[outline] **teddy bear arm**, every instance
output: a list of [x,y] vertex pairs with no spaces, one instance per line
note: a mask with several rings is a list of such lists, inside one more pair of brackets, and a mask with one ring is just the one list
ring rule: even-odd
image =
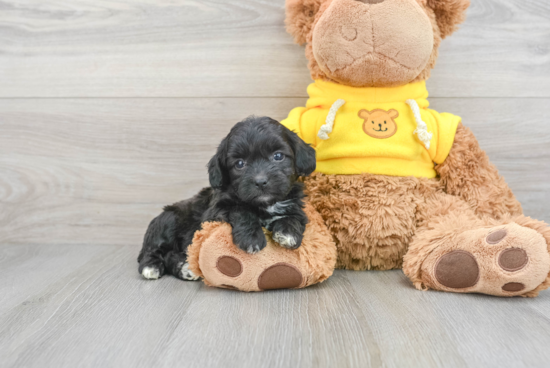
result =
[[481,149],[480,145],[471,130],[460,123],[457,129],[454,144],[446,160],[441,164],[435,167],[444,186],[446,193],[460,197],[470,204],[478,216],[487,216],[498,219],[508,214],[515,215],[523,214],[521,206],[502,176],[500,176],[496,167],[490,161],[485,151]]

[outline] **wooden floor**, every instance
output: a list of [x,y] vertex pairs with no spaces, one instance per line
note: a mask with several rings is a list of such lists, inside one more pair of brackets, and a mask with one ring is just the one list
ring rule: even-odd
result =
[[[0,267],[0,367],[463,367],[550,367],[550,290],[533,300],[415,291],[402,272],[338,272],[325,283],[303,290],[251,294],[208,288],[201,284],[168,278],[153,282],[140,279],[135,261],[147,223],[167,204],[191,195],[207,183],[205,165],[217,144],[233,124],[252,113],[283,119],[291,108],[304,104],[309,77],[303,51],[284,31],[284,0],[4,0],[0,2]],[[444,42],[436,70],[428,83],[433,108],[462,116],[520,199],[528,215],[550,222],[550,2],[546,0],[472,0],[468,21],[457,34]]]

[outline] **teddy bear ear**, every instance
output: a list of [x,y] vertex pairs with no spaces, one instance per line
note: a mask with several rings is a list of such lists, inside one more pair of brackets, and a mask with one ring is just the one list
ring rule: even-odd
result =
[[470,0],[427,0],[427,5],[435,12],[437,23],[441,33],[441,37],[444,38],[452,34],[465,19],[466,15],[466,11],[470,4]]
[[307,37],[311,30],[317,13],[321,5],[326,0],[286,0],[286,20],[285,20],[287,32],[293,36],[296,43],[303,44],[306,42]]
[[393,119],[397,118],[398,116],[399,118],[399,112],[396,110],[393,109],[389,111],[389,116]]

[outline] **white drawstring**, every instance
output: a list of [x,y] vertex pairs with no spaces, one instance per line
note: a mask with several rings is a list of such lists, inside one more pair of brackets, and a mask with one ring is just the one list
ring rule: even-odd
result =
[[326,123],[320,127],[318,133],[318,137],[323,140],[329,140],[329,135],[332,131],[337,111],[347,102],[345,100],[339,99],[331,107],[326,119]]
[[427,149],[429,150],[431,142],[433,135],[432,133],[428,132],[428,128],[426,123],[422,120],[419,107],[417,101],[410,99],[405,102],[410,106],[417,124],[417,129],[412,133],[417,134],[420,141],[422,141]]

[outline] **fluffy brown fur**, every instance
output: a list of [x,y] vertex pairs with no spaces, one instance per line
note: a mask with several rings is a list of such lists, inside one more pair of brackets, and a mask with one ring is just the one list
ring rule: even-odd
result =
[[310,34],[315,18],[319,11],[319,9],[324,0],[286,0],[286,22],[287,32],[293,36],[296,43],[301,44],[305,43],[308,35]]
[[439,174],[446,193],[457,196],[468,202],[478,216],[486,216],[499,219],[507,215],[519,215],[523,213],[521,206],[506,183],[503,177],[498,174],[498,169],[490,162],[486,153],[481,149],[477,140],[471,130],[460,124],[457,130],[454,145],[447,159],[443,164],[436,166],[436,170]]
[[427,0],[427,2],[424,0],[427,4],[428,7],[432,9],[435,15],[441,38],[445,38],[457,30],[459,24],[464,22],[466,14],[466,10],[470,5],[470,0]]
[[309,202],[318,210],[335,239],[338,251],[338,268],[357,270],[373,269],[382,270],[401,268],[403,258],[415,233],[417,209],[429,193],[440,190],[439,182],[433,180],[413,177],[395,177],[365,174],[361,175],[327,175],[316,173],[305,180]]

